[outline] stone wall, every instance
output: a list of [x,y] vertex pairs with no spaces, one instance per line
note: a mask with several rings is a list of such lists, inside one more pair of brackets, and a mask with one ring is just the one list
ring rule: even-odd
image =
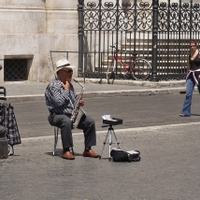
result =
[[[78,17],[77,6],[78,2],[75,0],[72,1],[54,0],[1,0],[0,4],[0,64],[3,68],[0,72],[0,83],[4,82],[4,59],[21,58],[29,59],[28,66],[29,69],[28,80],[33,81],[46,81],[50,80],[54,77],[53,73],[53,69],[50,57],[50,50],[63,50],[78,51]],[[77,54],[74,54],[74,58],[71,58],[71,64],[77,65]],[[54,58],[55,60],[65,57],[65,54],[57,54]]]

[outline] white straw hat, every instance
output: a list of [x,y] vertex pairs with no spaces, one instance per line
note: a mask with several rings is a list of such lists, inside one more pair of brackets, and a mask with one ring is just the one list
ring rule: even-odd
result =
[[68,68],[74,69],[75,67],[76,66],[71,66],[68,60],[66,59],[60,59],[62,60],[58,60],[56,63],[56,68],[55,72],[56,74],[59,70],[64,69],[70,69]]

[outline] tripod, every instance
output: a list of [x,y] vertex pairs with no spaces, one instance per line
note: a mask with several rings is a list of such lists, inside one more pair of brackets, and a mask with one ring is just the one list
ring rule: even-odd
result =
[[108,151],[109,155],[108,153],[109,157],[109,161],[113,158],[110,156],[111,148],[113,143],[112,142],[112,136],[113,134],[116,141],[117,147],[120,148],[119,144],[120,144],[117,139],[116,135],[112,126],[112,124],[108,124],[110,125],[104,126],[101,127],[105,127],[109,126],[107,134],[103,144],[103,148],[100,157],[99,155],[99,159],[101,159],[105,146],[106,143],[107,145],[107,141],[108,139],[109,149],[109,153]]

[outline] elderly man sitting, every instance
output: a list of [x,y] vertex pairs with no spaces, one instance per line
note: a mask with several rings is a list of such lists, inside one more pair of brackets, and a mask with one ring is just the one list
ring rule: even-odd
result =
[[[49,110],[50,114],[48,118],[49,122],[52,126],[58,126],[61,130],[61,136],[63,148],[62,158],[71,160],[75,159],[74,155],[70,152],[70,148],[73,147],[73,141],[71,128],[72,126],[71,116],[76,104],[78,95],[76,94],[73,86],[71,82],[72,80],[73,70],[75,67],[70,65],[67,59],[63,59],[56,62],[56,66],[57,68],[55,72],[57,74],[57,78],[54,80],[47,86],[45,94],[46,100],[46,104]],[[95,124],[94,120],[90,117],[85,114],[81,119],[79,124],[77,128],[81,129],[83,130],[85,141],[84,139],[85,148],[82,155],[86,157],[98,158],[100,156],[94,152],[90,147],[96,145],[96,135]],[[82,99],[78,102],[82,107],[84,104],[84,100]]]

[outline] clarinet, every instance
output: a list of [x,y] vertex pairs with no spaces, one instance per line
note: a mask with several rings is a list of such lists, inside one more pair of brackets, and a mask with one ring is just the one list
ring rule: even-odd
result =
[[81,89],[82,88],[80,93],[79,94],[77,99],[76,102],[73,112],[72,111],[71,121],[73,125],[73,129],[74,128],[78,127],[79,124],[81,119],[85,114],[85,113],[80,107],[80,100],[82,99],[84,90],[84,86],[75,79],[73,79],[75,82],[79,84],[80,87],[81,85]]

